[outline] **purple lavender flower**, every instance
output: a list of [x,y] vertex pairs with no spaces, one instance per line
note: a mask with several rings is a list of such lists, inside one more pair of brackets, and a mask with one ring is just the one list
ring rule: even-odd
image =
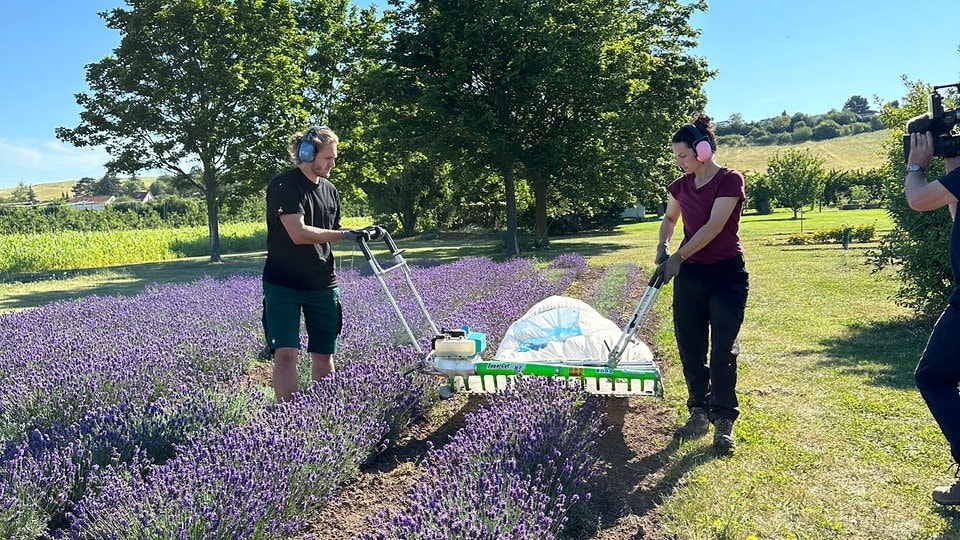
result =
[[[425,405],[424,379],[400,374],[418,359],[398,319],[373,278],[348,269],[340,277],[346,313],[336,376],[311,386],[293,403],[273,405],[244,379],[262,344],[259,276],[243,276],[178,285],[157,285],[132,298],[91,297],[0,316],[0,423],[4,452],[0,466],[0,517],[15,516],[4,536],[42,536],[41,527],[70,526],[52,534],[121,538],[253,538],[285,536],[298,529],[303,512],[322,507],[363,464],[383,448]],[[449,265],[412,268],[412,277],[432,316],[445,328],[466,325],[489,334],[493,346],[508,324],[541,298],[562,292],[586,265],[582,257],[558,258],[543,271],[523,258],[497,264],[485,258],[468,258]],[[541,523],[557,523],[542,504],[567,500],[563,484],[546,495],[530,497],[531,511]],[[509,469],[506,474],[521,475],[512,486],[546,482],[559,459],[552,457],[546,467]],[[397,300],[425,344],[430,337],[426,320],[409,294]],[[387,279],[395,291],[400,274],[390,274]],[[478,530],[476,523],[466,522],[460,526]]]
[[467,539],[504,538],[533,540],[556,538],[566,523],[566,513],[575,503],[588,495],[584,489],[599,472],[597,441],[602,433],[598,398],[583,393],[561,380],[521,378],[513,389],[491,397],[488,406],[467,417],[466,424],[445,447],[431,452],[425,463],[426,470],[408,494],[409,506],[392,516],[382,513],[370,519],[379,532],[359,535],[358,540],[463,538]]

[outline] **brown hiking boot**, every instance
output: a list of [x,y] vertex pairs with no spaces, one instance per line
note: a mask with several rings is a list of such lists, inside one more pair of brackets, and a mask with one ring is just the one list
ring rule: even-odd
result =
[[944,505],[960,505],[960,468],[958,468],[957,477],[952,484],[944,486],[939,486],[934,489],[932,495],[934,501],[939,504]]
[[705,434],[709,431],[710,422],[707,413],[706,409],[699,407],[692,407],[690,410],[690,416],[685,424],[676,430],[676,435],[681,438],[693,438],[701,436]]
[[718,418],[714,423],[714,434],[713,445],[718,451],[727,452],[731,452],[735,449],[736,445],[735,441],[732,435],[733,420],[722,418]]

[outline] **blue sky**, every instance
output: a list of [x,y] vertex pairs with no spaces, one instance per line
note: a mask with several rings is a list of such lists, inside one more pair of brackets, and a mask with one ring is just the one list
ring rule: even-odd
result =
[[[954,23],[960,10],[955,0],[927,0],[921,5],[883,0],[714,0],[706,13],[698,13],[691,23],[702,32],[696,53],[720,73],[704,86],[709,100],[706,113],[721,121],[738,112],[748,121],[775,116],[782,112],[816,114],[840,108],[849,97],[860,94],[872,103],[875,96],[885,101],[900,99],[906,91],[900,76],[932,84],[948,84],[960,81],[960,35]],[[97,12],[126,5],[122,0],[5,0],[0,28],[0,187],[102,176],[107,157],[103,150],[73,147],[54,138],[56,127],[76,127],[80,111],[73,94],[88,91],[84,65],[98,61],[119,45],[119,34],[107,28]]]

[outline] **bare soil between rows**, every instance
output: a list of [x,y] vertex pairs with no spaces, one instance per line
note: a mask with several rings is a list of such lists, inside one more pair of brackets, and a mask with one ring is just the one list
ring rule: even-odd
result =
[[[606,431],[599,443],[601,463],[605,473],[591,485],[589,501],[576,505],[562,537],[575,540],[675,539],[661,531],[658,505],[676,486],[677,473],[671,474],[669,464],[678,444],[674,434],[677,413],[657,398],[649,397],[605,398],[604,406]],[[418,479],[431,445],[439,449],[465,424],[465,417],[483,405],[486,396],[458,394],[449,399],[429,415],[416,421],[401,434],[400,438],[365,467],[355,481],[344,487],[335,501],[314,521],[302,537],[317,540],[344,540],[365,532],[375,532],[367,518],[382,512],[392,513],[405,507],[407,493]],[[582,295],[586,285],[600,278],[601,269],[591,269],[564,294],[575,298]],[[637,335],[657,353],[650,340],[650,331],[659,321],[651,314]],[[637,290],[623,302],[632,308],[641,291]]]

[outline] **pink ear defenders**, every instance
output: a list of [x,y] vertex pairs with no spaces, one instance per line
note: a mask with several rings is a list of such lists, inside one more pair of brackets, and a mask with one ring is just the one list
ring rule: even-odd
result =
[[700,162],[706,162],[712,157],[713,151],[708,136],[699,129],[696,125],[690,123],[686,123],[681,126],[694,136],[693,146],[696,159]]

